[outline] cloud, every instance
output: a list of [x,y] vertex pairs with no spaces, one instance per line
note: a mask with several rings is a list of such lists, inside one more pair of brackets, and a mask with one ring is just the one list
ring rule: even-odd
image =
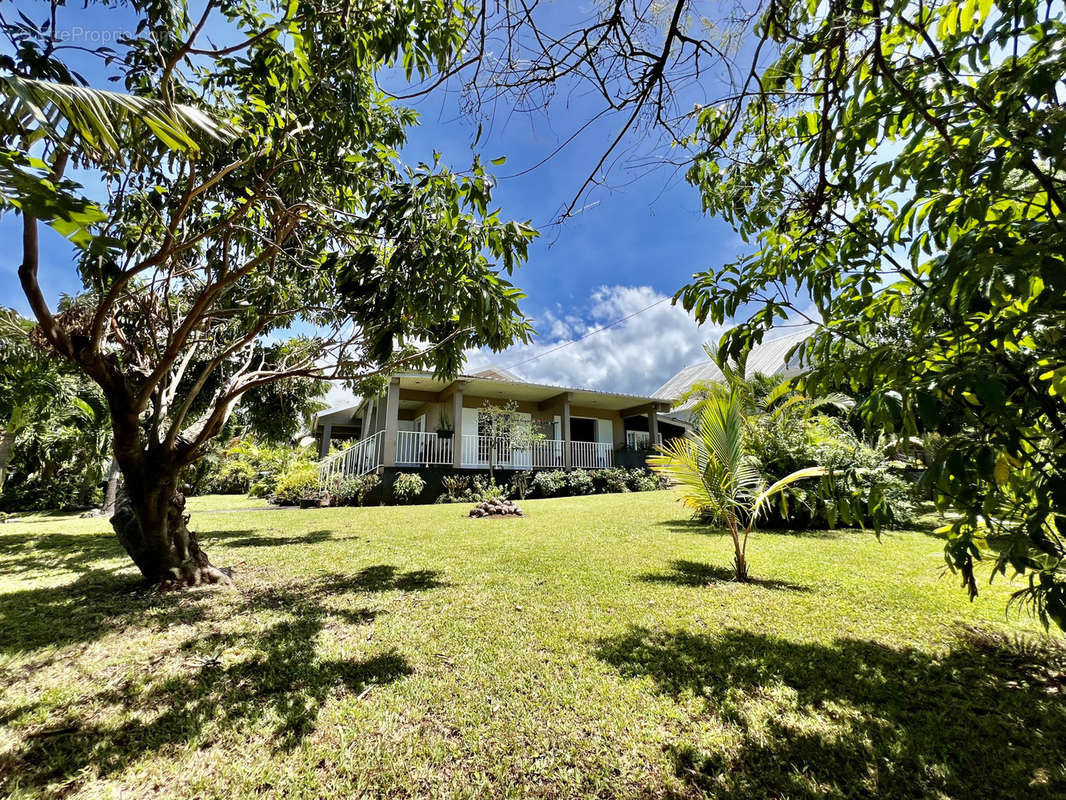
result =
[[[490,366],[503,367],[532,382],[645,395],[654,391],[682,367],[706,358],[702,345],[706,342],[717,342],[724,329],[710,325],[699,326],[689,314],[649,286],[601,286],[590,295],[587,306],[580,308],[554,308],[535,323],[541,335],[532,344],[514,347],[500,353],[481,350],[468,352],[468,373]],[[592,331],[634,314],[631,318],[597,333]]]
[[[467,374],[492,366],[502,367],[531,382],[641,395],[650,394],[683,367],[707,359],[702,346],[706,342],[716,343],[726,328],[710,325],[699,326],[680,306],[671,305],[668,297],[647,286],[611,285],[596,289],[583,307],[550,309],[535,321],[539,336],[532,344],[513,347],[497,354],[485,349],[467,351]],[[325,400],[332,407],[351,405],[356,400],[349,390],[338,385],[331,388]],[[582,339],[593,331],[635,314],[625,321]]]

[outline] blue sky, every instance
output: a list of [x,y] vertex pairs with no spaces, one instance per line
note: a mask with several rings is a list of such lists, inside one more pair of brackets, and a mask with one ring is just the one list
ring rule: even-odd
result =
[[[622,122],[611,118],[593,126],[560,153],[527,174],[511,177],[537,164],[598,109],[589,98],[575,97],[554,104],[547,114],[498,113],[476,147],[486,160],[506,155],[506,165],[492,168],[500,179],[495,198],[505,217],[531,221],[543,232],[513,280],[530,296],[523,306],[540,332],[536,343],[501,354],[471,353],[472,368],[494,362],[536,381],[635,392],[652,391],[681,366],[703,359],[702,342],[717,339],[721,331],[708,325],[700,329],[684,312],[664,301],[620,325],[560,349],[555,348],[673,294],[694,272],[724,263],[739,253],[742,245],[728,225],[701,214],[699,194],[668,166],[637,174],[620,164],[605,187],[597,187],[582,200],[582,212],[558,225],[551,224],[579,188]],[[458,169],[470,163],[477,122],[461,112],[457,94],[436,93],[414,104],[422,115],[422,124],[412,131],[405,157],[412,161],[430,158],[435,149]],[[50,298],[80,289],[66,242],[50,231],[43,231],[42,285]],[[21,255],[17,222],[12,215],[0,217],[0,238],[5,256],[0,262],[0,303],[28,312],[15,275]],[[88,40],[128,26],[127,12],[70,7],[62,11],[57,29]],[[84,75],[101,88],[116,87],[99,79],[99,69],[85,61]],[[36,19],[44,5],[20,1],[19,9]],[[399,91],[405,87],[384,79],[385,87]],[[628,144],[640,149],[639,137]]]

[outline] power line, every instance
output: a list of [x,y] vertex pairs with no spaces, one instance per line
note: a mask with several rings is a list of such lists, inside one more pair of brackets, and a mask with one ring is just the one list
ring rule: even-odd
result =
[[649,305],[621,318],[589,332],[578,338],[564,343],[523,361],[505,368],[509,370],[516,369],[524,365],[540,359],[560,350],[584,340],[594,335],[609,329],[653,308],[672,298],[664,297]]

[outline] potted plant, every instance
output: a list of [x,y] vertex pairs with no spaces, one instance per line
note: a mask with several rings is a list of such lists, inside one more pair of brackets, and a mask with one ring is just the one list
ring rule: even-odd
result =
[[442,412],[439,422],[437,432],[438,437],[444,439],[448,439],[452,438],[454,432],[451,421],[447,415],[448,414]]

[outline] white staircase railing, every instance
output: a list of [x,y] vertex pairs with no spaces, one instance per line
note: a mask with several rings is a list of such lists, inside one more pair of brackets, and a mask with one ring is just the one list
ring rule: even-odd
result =
[[369,473],[381,465],[382,457],[383,432],[380,431],[359,441],[347,449],[322,459],[318,464],[319,486],[326,486],[334,477],[356,477]]

